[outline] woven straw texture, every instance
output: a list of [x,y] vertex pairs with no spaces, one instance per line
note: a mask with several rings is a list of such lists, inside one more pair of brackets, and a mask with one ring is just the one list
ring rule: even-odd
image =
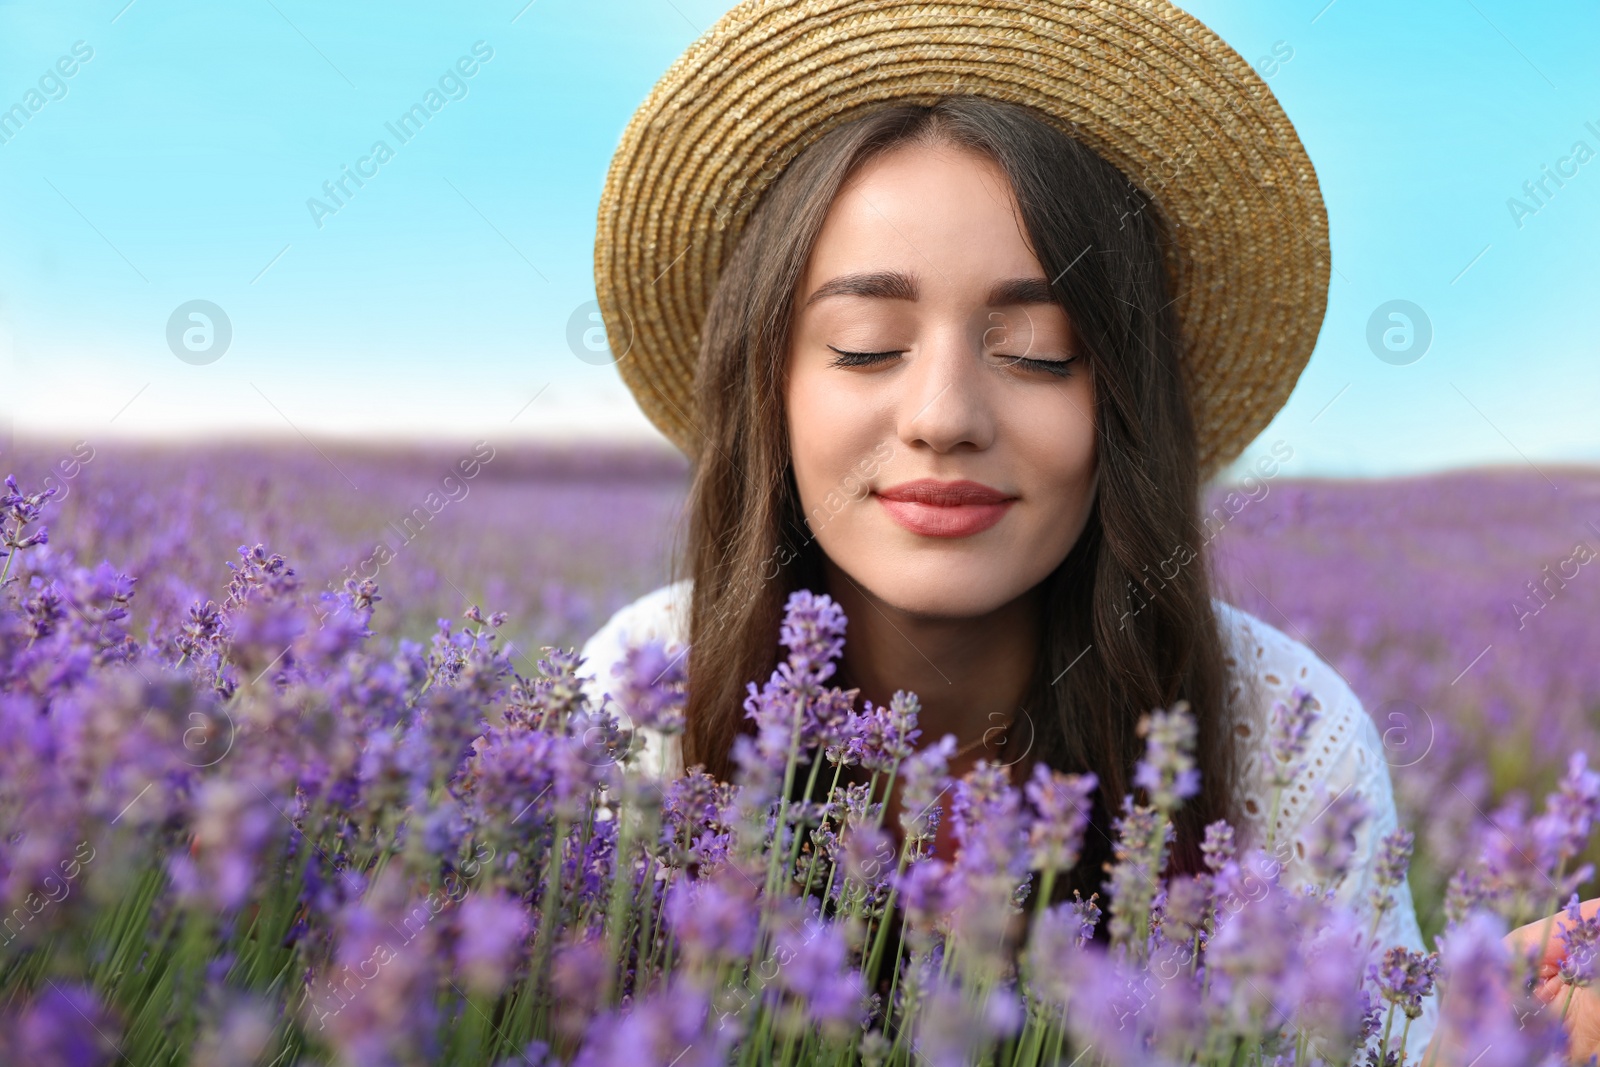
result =
[[1074,3],[998,0],[977,4],[889,0],[747,0],[724,15],[673,63],[631,119],[613,158],[600,200],[595,256],[597,298],[618,368],[648,418],[691,457],[698,443],[691,387],[704,316],[721,267],[751,210],[785,165],[824,131],[887,102],[933,103],[946,94],[969,93],[1032,106],[1107,159],[1152,199],[1175,243],[1169,261],[1198,431],[1202,473],[1208,478],[1237,456],[1285,402],[1312,351],[1324,316],[1330,261],[1325,210],[1313,167],[1292,126],[1266,85],[1238,54],[1191,15],[1159,0],[1086,0]]

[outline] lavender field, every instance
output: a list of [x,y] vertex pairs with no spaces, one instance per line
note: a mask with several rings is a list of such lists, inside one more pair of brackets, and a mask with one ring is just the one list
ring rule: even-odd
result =
[[[1411,874],[1425,935],[1438,930],[1444,873],[1463,863],[1473,838],[1463,830],[1503,800],[1536,796],[1554,781],[1571,750],[1600,748],[1600,565],[1600,469],[1519,467],[1380,481],[1278,480],[1211,492],[1206,511],[1223,597],[1310,645],[1344,675],[1380,727],[1405,822],[1418,830],[1420,861]],[[516,661],[529,670],[540,646],[577,647],[618,607],[665,582],[688,472],[678,455],[627,449],[494,449],[470,479],[457,466],[474,458],[471,442],[454,449],[284,445],[169,449],[62,442],[22,448],[13,467],[24,484],[61,486],[53,525],[59,544],[87,563],[104,559],[142,578],[132,610],[144,628],[162,629],[225,588],[238,546],[260,543],[283,556],[312,588],[337,588],[346,576],[375,579],[385,600],[371,623],[380,636],[425,640],[439,617],[456,617],[471,603],[509,615],[502,631]]]
[[[155,835],[190,841],[187,856],[119,852],[92,862],[109,882],[6,940],[0,989],[37,991],[11,1040],[34,1050],[70,1045],[71,1016],[97,1020],[158,1062],[251,1065],[221,1048],[300,1049],[304,1063],[463,1063],[624,1062],[639,1049],[700,1042],[702,1063],[719,1063],[731,1038],[681,984],[667,984],[626,1026],[608,1013],[619,989],[584,975],[621,974],[643,998],[663,923],[689,954],[714,942],[734,958],[808,918],[781,902],[756,931],[696,931],[690,898],[597,877],[638,841],[562,799],[521,837],[507,832],[545,774],[560,795],[617,784],[599,763],[555,759],[568,708],[563,657],[619,606],[665,581],[687,479],[681,460],[652,452],[306,446],[167,448],[32,442],[9,458],[23,493],[56,487],[42,514],[49,542],[27,544],[32,504],[15,495],[6,536],[24,539],[7,560],[21,613],[9,630],[0,723],[20,752],[105,760],[88,741],[130,714],[128,739],[96,783],[41,770],[27,790],[0,788],[7,825],[30,826],[0,858],[8,893],[23,889],[92,826]],[[1559,842],[1525,862],[1588,897],[1589,822],[1600,781],[1568,759],[1600,740],[1600,470],[1489,470],[1384,482],[1276,481],[1214,491],[1207,503],[1222,596],[1309,644],[1348,679],[1377,724],[1415,847],[1409,875],[1426,941],[1447,928],[1446,879],[1478,861],[1490,840]],[[883,950],[883,912],[902,891],[930,910],[940,864],[917,855],[893,877],[864,876],[880,831],[849,820],[842,844],[817,827],[844,880],[833,897],[877,934],[862,947],[848,923],[795,948],[827,982],[773,994],[777,1023],[758,1014],[754,1048],[845,1057],[854,960]],[[457,916],[374,980],[381,993],[315,1002],[313,972],[375,958],[375,926],[408,914],[400,867],[458,902]],[[218,778],[207,761],[172,760],[134,742],[190,701],[252,736],[257,754]],[[753,807],[695,792],[665,798],[665,842],[688,833],[697,804],[712,812],[694,862],[745,871],[734,842],[761,839]],[[1004,1063],[1043,1062],[1062,1033],[1029,1002],[1025,1026],[996,1008],[981,1021],[1010,1042]],[[670,719],[673,677],[642,660],[630,677],[636,718]],[[959,786],[955,819],[1004,822],[1016,815],[983,782]],[[862,1062],[900,1062],[892,1008],[861,1042]],[[809,670],[828,659],[829,607],[803,604],[816,650],[790,649]],[[1148,759],[1181,779],[1184,725],[1173,717]],[[898,706],[876,727],[891,779],[911,717]],[[319,637],[291,618],[319,590],[336,606]],[[453,958],[456,998],[418,1014],[440,979],[435,958]],[[549,925],[565,940],[533,937],[533,960],[521,959],[503,932]],[[691,890],[737,913],[740,888],[710,878]],[[34,706],[57,713],[67,733],[53,739],[25,724]],[[1056,933],[1067,946],[1099,916],[1061,912]],[[119,993],[112,1009],[85,985],[54,985],[55,968]],[[803,1037],[783,1006],[792,994],[821,1030]],[[1031,795],[1044,806],[1093,784],[1056,782]],[[80,1034],[80,1053],[38,1062],[110,1063]],[[272,848],[283,846],[299,877],[270,877]],[[1526,874],[1491,868],[1486,900]],[[158,965],[134,961],[157,921],[173,923],[149,948]],[[906,975],[928,1005],[953,990]],[[243,993],[214,1003],[202,989],[223,980]],[[1110,912],[1113,929],[1140,929],[1124,903]],[[903,989],[901,1028],[924,1019]],[[921,1055],[938,1046],[940,1033],[918,1028]],[[439,1013],[461,1013],[438,1048]],[[1384,992],[1391,1018],[1412,993]],[[1174,898],[1144,902],[1173,922]],[[1206,1048],[1181,1043],[1191,1062],[1211,1062]],[[1119,982],[1086,957],[1080,973]],[[567,1018],[561,988],[586,1007]],[[962,975],[990,993],[995,974]],[[1324,1062],[1302,1047],[1284,1062]],[[276,672],[275,693],[249,681]],[[395,821],[403,799],[416,833]],[[1218,860],[1218,886],[1238,873]],[[1538,907],[1520,897],[1504,917]],[[266,650],[294,647],[281,666]]]

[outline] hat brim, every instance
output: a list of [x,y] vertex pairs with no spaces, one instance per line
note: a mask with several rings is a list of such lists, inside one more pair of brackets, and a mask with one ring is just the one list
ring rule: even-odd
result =
[[631,119],[614,155],[600,199],[595,251],[596,295],[619,371],[648,418],[685,453],[694,456],[701,436],[693,413],[692,386],[702,324],[722,264],[759,197],[795,155],[832,127],[888,102],[931,103],[962,92],[1030,105],[1116,166],[1152,200],[1172,240],[1168,261],[1197,431],[1200,468],[1207,479],[1236,457],[1285,403],[1314,347],[1325,312],[1330,261],[1326,214],[1315,171],[1290,121],[1265,83],[1237,53],[1195,18],[1167,3],[1102,0],[1070,4],[1006,0],[977,4],[890,0],[749,0],[726,13],[673,63]]

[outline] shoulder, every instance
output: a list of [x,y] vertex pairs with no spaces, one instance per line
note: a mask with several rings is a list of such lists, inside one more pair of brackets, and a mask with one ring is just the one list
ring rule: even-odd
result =
[[1265,834],[1272,807],[1272,788],[1268,783],[1275,759],[1268,746],[1268,729],[1275,704],[1293,705],[1293,690],[1298,686],[1311,694],[1310,706],[1315,713],[1302,765],[1280,799],[1276,820],[1277,838],[1317,812],[1311,808],[1343,790],[1359,789],[1374,809],[1393,808],[1392,789],[1379,732],[1346,678],[1308,643],[1221,599],[1214,601],[1227,647],[1224,661],[1230,672],[1229,695],[1239,756],[1234,793],[1242,820],[1256,822]]
[[[608,690],[615,677],[614,668],[624,659],[628,648],[649,640],[662,640],[670,651],[686,644],[692,582],[686,579],[652,591],[619,609],[589,639],[580,651],[581,662],[576,672],[583,690],[593,708],[606,707],[609,698]],[[682,775],[681,749],[677,738],[640,725],[638,729],[639,750],[634,765],[650,776],[665,779]],[[611,711],[621,714],[620,708],[613,703]]]
[[621,661],[628,647],[650,640],[662,640],[669,646],[686,642],[692,580],[686,579],[659,588],[638,598],[617,611],[589,638],[580,651],[583,663],[578,670],[579,677],[597,683],[601,692],[613,677],[611,668]]

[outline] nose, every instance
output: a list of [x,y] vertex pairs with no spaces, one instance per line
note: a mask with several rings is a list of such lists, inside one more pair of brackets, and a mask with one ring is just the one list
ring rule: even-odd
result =
[[922,349],[902,379],[906,387],[899,399],[899,439],[910,448],[924,447],[940,454],[960,449],[981,450],[993,444],[996,422],[986,384],[982,377],[981,344],[977,338],[953,331],[936,337]]

